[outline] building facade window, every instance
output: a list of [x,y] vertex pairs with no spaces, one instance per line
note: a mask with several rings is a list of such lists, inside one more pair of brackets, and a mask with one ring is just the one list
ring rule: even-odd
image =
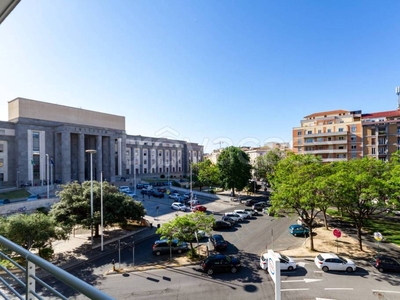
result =
[[312,143],[313,141],[313,139],[311,138],[307,138],[306,140],[305,138],[305,143]]
[[331,129],[327,129],[327,133],[331,133]]
[[339,128],[338,132],[339,130],[339,132],[343,132],[343,128]]
[[351,126],[351,132],[356,132],[357,131],[357,127],[355,126]]
[[357,148],[356,145],[351,145],[351,149],[354,150]]
[[41,133],[33,131],[35,132],[32,133],[32,150],[35,152],[39,152],[40,150],[40,134]]
[[301,136],[302,134],[301,130],[298,130],[297,133],[298,136]]

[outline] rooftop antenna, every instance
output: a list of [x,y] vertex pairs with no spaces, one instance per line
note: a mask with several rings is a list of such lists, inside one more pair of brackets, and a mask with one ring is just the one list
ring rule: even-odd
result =
[[398,87],[400,86],[396,87],[396,93],[398,97],[398,109],[400,109],[400,87]]

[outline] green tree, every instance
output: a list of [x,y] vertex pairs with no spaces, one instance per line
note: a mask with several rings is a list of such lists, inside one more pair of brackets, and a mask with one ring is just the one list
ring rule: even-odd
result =
[[251,178],[251,170],[252,168],[249,162],[249,155],[239,148],[237,147],[231,146],[224,149],[219,156],[217,161],[217,165],[219,170],[220,181],[224,189],[229,190],[230,188],[234,197],[235,195],[235,188],[239,190],[243,190],[247,186],[249,181]]
[[205,186],[218,185],[219,183],[219,178],[218,167],[209,160],[204,160],[206,161],[203,161],[193,165],[193,175],[194,173],[193,179],[197,184],[199,187],[201,192],[202,187]]
[[67,233],[60,229],[54,221],[48,215],[38,212],[37,213],[27,214],[16,214],[6,218],[2,218],[0,222],[1,230],[1,234],[10,240],[30,251],[34,249],[38,250],[38,255],[46,259],[50,258],[53,252],[52,241],[62,239],[67,239]]
[[187,214],[180,216],[175,217],[174,219],[162,225],[157,229],[156,233],[161,235],[161,239],[166,239],[170,242],[174,239],[181,241],[187,241],[190,245],[191,253],[194,254],[195,250],[193,246],[193,240],[195,240],[198,231],[201,230],[209,234],[212,230],[212,227],[215,221],[214,217],[203,212],[196,212],[191,214]]
[[[81,184],[74,182],[63,186],[63,190],[59,193],[60,201],[53,205],[49,215],[66,231],[70,233],[75,225],[81,225],[90,228],[93,221],[95,232],[95,236],[99,236],[99,229],[101,221],[101,182],[93,181],[93,220],[91,217],[91,181],[86,181]],[[117,224],[122,227],[128,224],[129,221],[140,220],[145,216],[146,212],[142,203],[134,200],[129,196],[119,192],[118,188],[112,185],[107,182],[103,182],[103,223],[105,227]]]
[[268,182],[272,179],[276,165],[285,157],[286,154],[287,153],[279,149],[275,148],[268,151],[265,155],[257,157],[257,160],[255,165],[254,168],[256,176],[259,179],[265,179],[267,183]]
[[389,189],[386,182],[387,170],[386,162],[372,158],[362,158],[338,163],[336,172],[332,177],[333,190],[336,194],[337,199],[340,199],[337,204],[341,209],[345,211],[352,220],[357,230],[357,235],[360,250],[362,251],[362,229],[366,220],[373,215],[380,214],[386,209],[386,202]]
[[323,175],[323,169],[321,160],[315,156],[309,155],[299,155],[291,154],[287,157],[279,162],[275,169],[275,175],[273,180],[274,192],[271,199],[272,210],[276,212],[282,211],[295,212],[300,217],[302,221],[310,230],[310,249],[314,251],[313,230],[313,224],[319,212],[320,197],[317,196],[318,192],[316,185],[319,177]]

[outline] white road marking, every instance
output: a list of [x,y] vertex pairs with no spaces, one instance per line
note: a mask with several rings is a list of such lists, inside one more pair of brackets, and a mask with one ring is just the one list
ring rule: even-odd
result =
[[305,279],[295,280],[291,280],[281,281],[282,283],[286,283],[301,282],[309,283],[313,282],[322,281],[322,279],[313,279],[303,278]]
[[325,288],[325,290],[354,290],[354,288]]
[[302,262],[298,262],[297,265],[301,267],[305,267],[306,264],[310,264],[308,263]]
[[281,289],[281,292],[290,291],[307,291],[310,289],[308,288],[300,288],[298,289]]
[[400,291],[396,291],[382,290],[372,290],[372,292],[376,292],[389,293],[395,293],[399,294],[400,292]]
[[316,300],[335,300],[335,299],[321,298],[316,298]]

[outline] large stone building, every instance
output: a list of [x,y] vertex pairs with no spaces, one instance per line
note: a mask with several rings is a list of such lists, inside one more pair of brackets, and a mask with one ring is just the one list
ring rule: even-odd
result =
[[[104,178],[112,181],[117,177],[131,177],[135,174],[138,178],[155,177],[159,179],[161,175],[179,178],[188,175],[190,162],[196,163],[202,160],[203,152],[203,146],[185,141],[125,134],[125,117],[22,98],[17,98],[8,102],[8,122],[0,121],[0,184],[10,186],[27,182],[35,185],[39,185],[48,178],[53,181],[64,183],[77,180],[81,182],[90,178],[90,157],[92,154],[93,173],[93,180],[100,180],[101,171]],[[95,150],[91,155],[89,150]]]

